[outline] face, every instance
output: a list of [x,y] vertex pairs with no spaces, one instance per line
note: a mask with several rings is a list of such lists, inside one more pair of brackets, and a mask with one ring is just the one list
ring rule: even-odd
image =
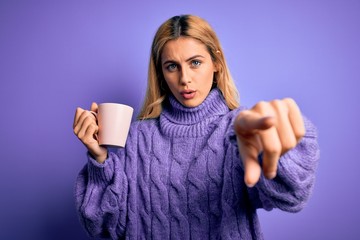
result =
[[171,40],[166,43],[162,52],[161,58],[162,70],[164,78],[170,90],[177,100],[183,105],[187,107],[196,107],[202,103],[210,92],[213,82],[214,72],[216,72],[216,68],[206,47],[203,43],[195,39],[187,37],[181,37],[175,40]]

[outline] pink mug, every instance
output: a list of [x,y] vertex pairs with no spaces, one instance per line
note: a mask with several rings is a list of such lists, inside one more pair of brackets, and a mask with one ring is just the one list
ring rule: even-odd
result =
[[92,112],[97,118],[99,128],[98,135],[98,140],[100,145],[105,145],[113,147],[124,147],[126,142],[132,118],[133,112],[133,108],[127,105],[115,103],[102,103],[98,105],[98,114]]

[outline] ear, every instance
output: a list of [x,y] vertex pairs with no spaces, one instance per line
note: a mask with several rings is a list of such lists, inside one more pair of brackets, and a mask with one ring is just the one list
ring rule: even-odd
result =
[[215,73],[219,71],[219,67],[218,63],[214,63],[214,73]]
[[219,64],[219,60],[221,52],[218,50],[217,49],[216,54],[219,55],[219,58],[217,56],[213,58],[215,59],[214,61],[214,65],[215,69],[214,72],[219,72],[221,68],[221,65]]

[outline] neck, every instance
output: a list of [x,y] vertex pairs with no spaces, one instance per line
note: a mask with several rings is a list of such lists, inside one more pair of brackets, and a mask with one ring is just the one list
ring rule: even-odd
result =
[[175,131],[177,136],[178,135],[188,134],[192,136],[202,135],[207,130],[206,126],[215,119],[224,114],[228,112],[229,110],[221,93],[217,88],[211,90],[209,94],[205,100],[198,106],[190,108],[184,106],[180,103],[171,95],[164,107],[163,111],[160,117],[160,122],[162,125],[164,131],[169,134],[174,134]]

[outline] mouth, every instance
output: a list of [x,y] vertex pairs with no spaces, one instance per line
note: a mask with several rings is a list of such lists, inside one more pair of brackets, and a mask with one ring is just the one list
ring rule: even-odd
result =
[[185,90],[181,92],[180,91],[180,95],[185,99],[190,99],[194,98],[194,97],[196,93],[196,91],[194,90]]

